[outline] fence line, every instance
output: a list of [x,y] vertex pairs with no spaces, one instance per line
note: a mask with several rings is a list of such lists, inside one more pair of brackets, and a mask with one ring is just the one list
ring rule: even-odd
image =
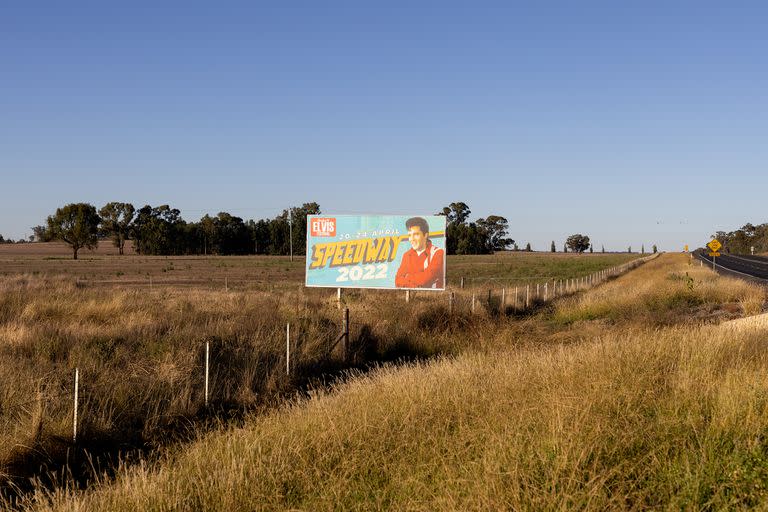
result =
[[[592,288],[621,275],[655,258],[659,254],[654,254],[644,258],[641,258],[578,278],[563,279],[549,278],[542,288],[538,282],[533,298],[531,282],[525,286],[525,302],[521,300],[522,290],[521,286],[515,286],[512,300],[508,299],[506,287],[496,292],[499,302],[499,308],[493,308],[494,292],[488,288],[487,305],[490,310],[496,309],[499,313],[505,315],[511,312],[524,312],[562,297]],[[80,411],[79,403],[87,404],[89,398],[88,391],[87,372],[83,376],[78,367],[70,369],[53,370],[40,377],[31,380],[29,384],[38,387],[37,397],[31,400],[13,403],[12,396],[5,398],[4,403],[0,402],[0,419],[14,409],[28,413],[26,407],[36,404],[45,404],[63,398],[71,400],[72,410],[72,441],[76,444],[78,436],[78,425],[87,413],[87,407]],[[483,301],[477,297],[477,290],[448,289],[443,293],[422,294],[430,301],[444,304],[447,299],[448,315],[462,314],[462,305],[472,314],[476,313],[478,303]],[[340,335],[332,342],[327,350],[326,357],[330,357],[338,344],[342,342],[342,357],[345,363],[350,364],[352,357],[350,342],[350,309],[345,305],[340,321]],[[293,348],[296,353],[292,355],[292,330],[289,322],[285,329],[286,343],[285,362],[286,378],[291,379],[291,369],[296,367],[296,361],[300,344],[300,330],[294,329],[293,337]],[[47,378],[54,378],[57,373],[60,378],[57,382],[61,385],[74,376],[74,386],[57,393],[43,393],[38,390]],[[210,340],[206,339],[204,346],[204,387],[203,402],[205,407],[209,407],[209,372]],[[405,290],[405,303],[413,303],[415,294],[413,290]],[[340,293],[335,301],[329,301],[329,307],[342,306]],[[357,304],[354,309],[367,310],[365,306]],[[81,384],[85,384],[85,395],[80,391]],[[197,372],[201,366],[196,365]],[[68,388],[73,382],[69,380]],[[229,282],[224,285],[229,288]],[[520,308],[522,302],[524,307]]]

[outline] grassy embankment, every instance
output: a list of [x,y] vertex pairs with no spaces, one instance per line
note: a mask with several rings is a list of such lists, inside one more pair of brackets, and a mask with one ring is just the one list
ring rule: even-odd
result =
[[729,508],[767,505],[768,401],[766,330],[730,330],[716,325],[717,320],[762,311],[766,291],[749,284],[715,276],[705,269],[687,266],[685,257],[670,254],[585,294],[560,300],[554,307],[526,320],[492,326],[475,339],[476,347],[451,358],[380,369],[247,422],[245,426],[212,433],[182,450],[172,450],[158,464],[127,467],[112,484],[73,496],[62,490],[49,497],[39,494],[36,509],[89,510],[421,509],[524,509]]
[[[84,450],[96,455],[95,465],[124,450],[158,447],[171,435],[185,435],[208,417],[226,417],[269,408],[321,376],[333,375],[342,369],[401,358],[456,354],[494,340],[498,326],[517,321],[499,316],[478,300],[476,315],[468,313],[472,289],[459,290],[455,314],[449,315],[445,294],[418,293],[407,307],[400,292],[347,292],[343,298],[351,313],[352,361],[343,361],[337,344],[341,319],[331,290],[301,289],[302,261],[288,262],[286,258],[159,258],[94,256],[95,260],[46,259],[50,254],[0,260],[0,271],[11,273],[21,264],[30,274],[6,276],[0,286],[0,478],[34,475],[42,464],[53,469],[69,459],[73,473],[88,472],[92,461],[76,455]],[[455,273],[474,271],[474,275],[506,279],[574,277],[624,262],[637,255],[596,255],[504,254],[448,261]],[[117,270],[130,275],[157,264],[186,269],[184,276],[202,282],[201,287],[171,286],[162,282],[152,287],[89,285]],[[80,370],[80,403],[77,447],[72,447],[72,399],[73,369]],[[211,408],[203,408],[203,362],[205,341],[211,345]],[[230,291],[208,289],[204,277],[223,268],[231,271]],[[266,285],[256,289],[237,289],[237,278],[266,274],[269,282],[279,282],[279,292]],[[293,335],[291,375],[285,374],[285,325],[291,322]]]

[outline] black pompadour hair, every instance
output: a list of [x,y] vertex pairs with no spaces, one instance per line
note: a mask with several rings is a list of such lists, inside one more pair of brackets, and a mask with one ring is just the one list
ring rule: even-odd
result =
[[429,226],[425,218],[419,217],[412,217],[407,220],[405,226],[406,224],[406,229],[410,230],[414,226],[420,227],[422,233],[428,236],[429,234]]

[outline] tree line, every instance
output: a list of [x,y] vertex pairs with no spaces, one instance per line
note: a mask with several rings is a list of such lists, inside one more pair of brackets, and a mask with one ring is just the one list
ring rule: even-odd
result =
[[712,236],[718,240],[723,244],[723,249],[726,253],[743,254],[751,254],[753,246],[755,254],[760,253],[768,252],[768,223],[755,225],[749,223],[736,230],[730,232],[718,231]]
[[[111,202],[99,209],[88,203],[74,203],[63,206],[47,218],[46,224],[33,227],[31,240],[44,241],[61,240],[71,246],[75,260],[81,248],[95,248],[100,240],[110,239],[122,256],[127,241],[131,239],[135,252],[145,255],[287,255],[292,245],[294,254],[303,255],[306,249],[306,215],[322,214],[319,203],[311,202],[286,209],[272,219],[246,220],[223,211],[214,216],[204,215],[198,222],[189,222],[182,219],[180,210],[166,205],[155,206],[145,205],[137,210],[131,203]],[[506,249],[520,250],[515,240],[509,237],[509,221],[502,216],[494,215],[469,221],[471,210],[465,202],[453,202],[435,214],[446,216],[446,250],[449,255],[487,254]],[[589,236],[576,234],[570,236],[563,245],[563,252],[594,252]],[[760,228],[766,233],[766,224],[755,228],[748,224],[754,230]],[[550,252],[556,252],[556,244],[552,241]],[[532,251],[530,243],[526,243],[524,251]],[[5,241],[0,235],[0,243]]]
[[154,206],[146,205],[136,210],[131,203],[110,202],[97,211],[96,207],[87,203],[72,203],[57,209],[55,213],[48,217],[45,225],[33,227],[34,238],[39,241],[62,240],[72,248],[74,260],[81,248],[95,248],[100,240],[109,239],[122,255],[126,242],[131,239],[135,252],[145,255],[207,255],[288,254],[292,240],[294,254],[304,254],[306,242],[306,215],[321,213],[319,204],[313,202],[286,209],[275,218],[245,221],[241,218],[222,211],[215,216],[204,215],[198,222],[189,222],[182,219],[180,210],[166,205]]
[[[294,254],[304,254],[306,247],[306,215],[321,214],[320,204],[313,202],[286,209],[273,219],[246,220],[223,211],[213,217],[206,214],[197,222],[184,221],[179,210],[168,205],[153,206],[147,205],[137,209],[131,203],[111,202],[99,209],[88,203],[74,203],[63,206],[47,218],[46,224],[33,227],[33,238],[38,241],[62,240],[72,248],[74,260],[81,248],[95,248],[99,240],[110,239],[121,255],[127,240],[132,240],[135,252],[145,255],[241,255],[254,254],[287,255],[292,245]],[[486,254],[506,249],[515,242],[508,236],[508,221],[504,217],[493,215],[470,222],[468,218],[471,212],[465,202],[452,203],[436,214],[447,216],[446,246],[448,254]]]

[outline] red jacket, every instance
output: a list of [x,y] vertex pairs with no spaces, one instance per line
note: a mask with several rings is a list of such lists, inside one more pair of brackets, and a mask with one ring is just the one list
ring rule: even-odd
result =
[[395,283],[396,287],[410,288],[444,288],[444,250],[436,247],[428,239],[426,249],[419,255],[415,250],[411,248],[404,254],[399,268],[395,277]]

